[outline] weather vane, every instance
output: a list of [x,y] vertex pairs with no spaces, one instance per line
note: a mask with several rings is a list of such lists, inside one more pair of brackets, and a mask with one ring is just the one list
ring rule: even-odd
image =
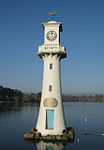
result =
[[52,20],[56,19],[53,17],[56,16],[56,12],[54,11],[53,11],[50,13],[48,14],[52,16]]

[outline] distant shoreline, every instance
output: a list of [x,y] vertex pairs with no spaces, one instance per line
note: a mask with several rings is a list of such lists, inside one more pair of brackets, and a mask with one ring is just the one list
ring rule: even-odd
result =
[[[22,103],[27,102],[27,103],[31,102],[36,103],[40,103],[41,95],[41,93],[36,94],[34,93],[30,94],[26,94],[22,92],[21,91],[16,89],[16,90],[8,88],[6,88],[2,86],[0,86],[0,105],[7,103],[11,103],[15,102]],[[83,96],[79,96],[63,95],[62,98],[63,102],[104,102],[104,96],[102,95],[88,96],[82,95]]]

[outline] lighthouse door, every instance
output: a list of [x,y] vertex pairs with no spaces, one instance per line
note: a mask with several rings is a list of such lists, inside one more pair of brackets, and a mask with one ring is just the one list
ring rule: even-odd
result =
[[53,129],[54,127],[54,110],[46,110],[46,129]]

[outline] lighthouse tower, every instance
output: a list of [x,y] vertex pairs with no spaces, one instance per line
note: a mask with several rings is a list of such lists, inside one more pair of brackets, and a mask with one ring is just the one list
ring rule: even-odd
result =
[[39,46],[37,54],[39,57],[43,59],[44,63],[43,77],[43,81],[42,90],[40,107],[37,121],[36,128],[42,135],[57,135],[57,134],[61,135],[64,133],[62,132],[65,128],[66,130],[65,124],[62,99],[61,87],[60,68],[60,61],[61,59],[66,57],[66,53],[65,48],[63,45],[60,45],[60,32],[62,32],[62,22],[50,21],[46,23],[42,23],[42,24],[44,31],[44,44],[40,46]]

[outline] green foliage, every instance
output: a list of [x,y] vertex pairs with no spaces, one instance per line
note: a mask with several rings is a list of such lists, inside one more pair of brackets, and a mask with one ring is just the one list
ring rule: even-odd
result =
[[84,96],[86,95],[80,96],[75,96],[67,95],[63,95],[63,101],[66,102],[104,102],[104,98],[103,95],[89,96]]
[[41,93],[36,94],[32,93],[31,95],[23,93],[19,90],[16,89],[16,90],[8,88],[4,88],[3,86],[0,86],[0,101],[5,102],[3,101],[12,102],[10,101],[19,102],[39,102],[40,101]]
[[[3,86],[0,86],[0,101],[4,101],[11,102],[11,101],[18,102],[40,102],[41,96],[41,92],[40,92],[36,94],[33,93],[29,95],[29,94],[22,93],[20,90],[16,90],[8,88],[4,88]],[[75,96],[67,95],[63,95],[63,97],[62,97],[64,102],[104,102],[104,97],[103,95],[89,96],[84,96],[86,95],[80,96]]]
[[0,101],[14,101],[18,102],[16,101],[21,102],[23,97],[23,93],[19,90],[14,90],[9,88],[5,88],[1,86],[0,87]]

